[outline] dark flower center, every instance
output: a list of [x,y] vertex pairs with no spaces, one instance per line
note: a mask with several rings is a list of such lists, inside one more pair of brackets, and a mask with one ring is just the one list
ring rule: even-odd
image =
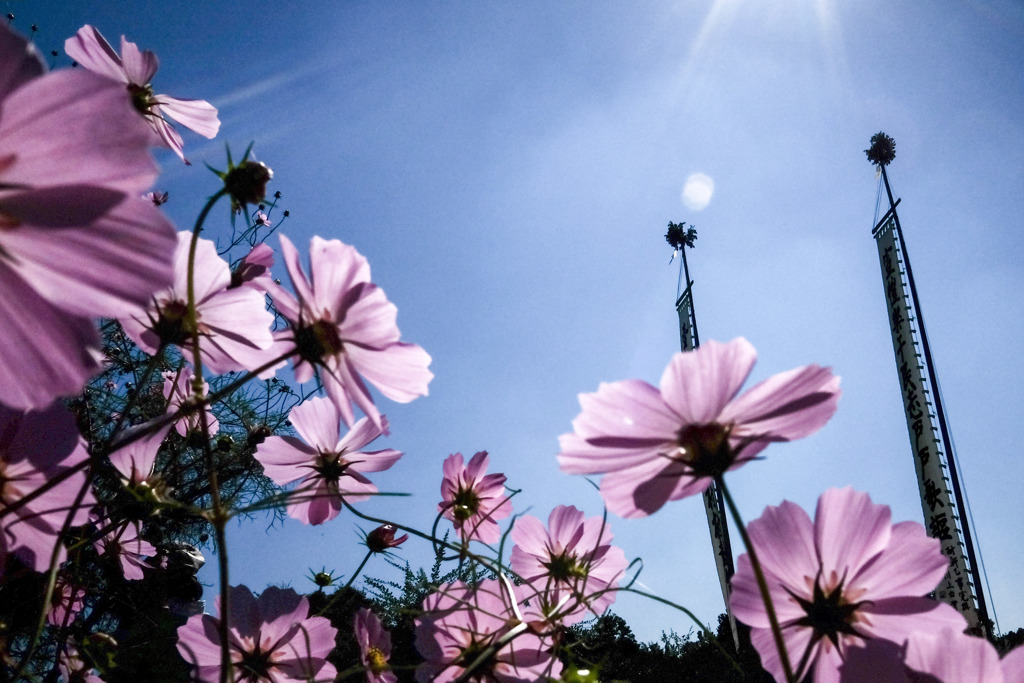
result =
[[154,92],[150,86],[141,86],[134,84],[129,84],[127,88],[130,94],[133,106],[143,115],[147,115],[151,113],[151,107],[153,102]]
[[823,638],[828,638],[837,649],[840,634],[864,637],[852,626],[856,620],[856,612],[866,602],[849,602],[843,593],[843,584],[842,580],[831,592],[826,593],[820,585],[820,574],[815,583],[811,600],[804,599],[787,590],[803,609],[806,615],[795,622],[796,625],[813,629],[812,645]]
[[481,500],[473,488],[468,489],[460,487],[454,497],[452,508],[453,515],[459,522],[464,522],[478,512]]
[[556,556],[551,557],[549,562],[542,563],[544,567],[548,569],[548,574],[557,581],[568,582],[573,579],[585,579],[588,575],[586,568],[579,563],[576,556],[564,552]]
[[267,679],[270,679],[270,674],[273,664],[270,660],[270,653],[265,653],[260,651],[258,645],[255,651],[243,653],[242,660],[237,664],[242,681],[250,681],[254,682]]
[[345,475],[346,470],[350,463],[343,459],[339,453],[321,453],[318,459],[318,465],[314,466],[314,470],[318,472],[323,479],[331,483],[337,483],[341,477]]
[[323,358],[340,354],[345,347],[340,337],[337,325],[325,319],[320,319],[310,325],[299,327],[295,330],[295,341],[298,353],[304,360],[313,364],[320,363]]
[[732,426],[711,423],[702,425],[692,424],[684,427],[677,433],[677,443],[679,447],[679,453],[676,457],[690,466],[696,476],[716,478],[725,473],[734,462],[735,454],[728,440]]
[[184,301],[174,300],[165,303],[161,306],[158,318],[153,325],[153,330],[163,343],[183,346],[191,338],[192,332],[187,321],[188,306]]

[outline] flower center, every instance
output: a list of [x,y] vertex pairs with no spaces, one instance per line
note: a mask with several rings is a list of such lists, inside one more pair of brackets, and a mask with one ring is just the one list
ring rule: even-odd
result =
[[696,476],[715,478],[725,473],[733,463],[735,455],[729,443],[729,436],[733,425],[722,425],[717,422],[701,425],[694,424],[683,427],[677,434],[678,453],[675,458],[689,465]]
[[337,483],[341,477],[345,475],[346,470],[350,463],[341,457],[340,453],[320,453],[318,456],[318,464],[314,466],[314,470],[318,472],[323,479],[331,483]]
[[383,651],[370,645],[366,653],[366,657],[368,665],[372,673],[379,674],[390,669]]
[[247,651],[242,654],[242,658],[237,665],[239,672],[242,681],[250,681],[254,682],[266,679],[271,680],[270,676],[271,670],[274,666],[271,660],[269,652],[261,652],[258,646],[252,651]]
[[830,593],[821,588],[820,575],[815,582],[811,600],[801,598],[787,589],[791,596],[798,602],[805,612],[805,616],[794,623],[797,625],[813,629],[812,644],[824,638],[828,638],[837,648],[840,634],[864,637],[852,626],[857,620],[857,610],[866,602],[849,602],[844,594],[842,580]]
[[480,504],[480,499],[473,488],[468,489],[460,487],[454,498],[452,509],[453,516],[460,522],[464,522],[478,512]]
[[127,89],[129,91],[134,108],[142,114],[147,115],[151,114],[151,109],[153,102],[154,92],[151,87],[132,84],[128,84]]
[[564,582],[568,582],[573,579],[585,579],[588,573],[585,567],[577,560],[576,556],[564,552],[556,556],[552,556],[549,562],[542,563],[545,568],[547,568],[549,576],[557,581]]
[[158,319],[153,324],[153,330],[163,343],[184,346],[193,334],[188,323],[188,305],[182,300],[173,300],[165,303],[160,307]]
[[325,319],[321,319],[309,325],[297,328],[295,332],[295,341],[298,353],[304,360],[314,364],[319,363],[324,357],[338,355],[343,351],[344,345],[340,337],[337,325]]

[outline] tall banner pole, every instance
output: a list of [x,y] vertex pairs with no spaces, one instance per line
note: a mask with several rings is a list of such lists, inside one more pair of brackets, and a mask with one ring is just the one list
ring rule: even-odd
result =
[[938,539],[949,562],[946,574],[935,595],[938,599],[949,604],[963,614],[971,630],[981,635],[990,629],[979,569],[969,526],[963,515],[965,505],[952,451],[952,442],[937,383],[937,378],[906,246],[896,209],[900,200],[894,200],[885,168],[894,156],[894,142],[882,132],[872,138],[872,148],[866,151],[870,160],[879,166],[890,207],[872,231],[878,249],[884,292],[903,404],[919,487],[926,529],[930,537]]
[[[739,650],[739,637],[736,620],[729,606],[730,590],[730,581],[735,571],[723,496],[719,487],[714,482],[702,493],[712,546],[726,611],[732,632],[735,648]],[[685,286],[676,301],[676,307],[679,318],[681,350],[685,352],[695,350],[700,345],[692,294],[692,282],[689,275],[686,253],[687,248],[692,248],[696,235],[696,230],[691,227],[688,232],[681,232],[684,225],[670,223],[667,237],[672,244],[673,227],[678,230],[677,235],[682,235],[673,245],[681,252],[682,260],[681,267],[685,276]]]

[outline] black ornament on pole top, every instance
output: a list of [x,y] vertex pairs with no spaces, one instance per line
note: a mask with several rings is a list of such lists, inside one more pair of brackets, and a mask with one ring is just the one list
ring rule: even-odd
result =
[[666,240],[674,249],[679,250],[685,247],[693,248],[697,235],[697,231],[693,226],[687,227],[685,222],[679,223],[668,222],[668,230],[665,236]]
[[895,157],[895,143],[893,138],[881,131],[872,136],[869,149],[864,150],[869,161],[875,165],[883,168],[893,161]]

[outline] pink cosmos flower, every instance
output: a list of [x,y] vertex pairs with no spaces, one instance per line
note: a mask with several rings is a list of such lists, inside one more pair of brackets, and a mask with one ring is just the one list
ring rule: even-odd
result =
[[347,425],[354,424],[353,402],[377,425],[381,427],[381,417],[363,380],[367,380],[390,399],[404,404],[427,393],[427,386],[433,375],[428,369],[431,357],[419,346],[399,341],[400,334],[396,324],[397,309],[370,280],[370,268],[365,258],[352,247],[341,242],[313,237],[310,246],[310,278],[303,273],[297,250],[284,235],[280,239],[282,253],[295,295],[276,285],[268,289],[280,314],[290,323],[291,328],[278,336],[294,347],[293,365],[296,382],[305,383],[318,371],[327,393],[338,407]]
[[984,638],[974,637],[955,629],[948,628],[934,633],[924,632],[915,633],[902,646],[889,641],[871,640],[858,647],[850,647],[839,669],[842,683],[859,683],[866,680],[875,683],[922,683],[944,681],[959,683],[1024,683],[1024,647],[1019,647],[1009,653],[1001,660],[994,646]]
[[113,317],[147,301],[151,294],[171,281],[168,251],[173,242],[173,228],[161,212],[141,197],[158,172],[148,151],[150,134],[115,82],[81,70],[47,73],[33,47],[5,26],[0,26],[0,315],[5,329],[0,338],[0,403],[19,409],[45,408],[57,397],[77,394],[101,366],[100,340],[91,318]]
[[77,431],[73,415],[59,402],[44,410],[24,413],[0,406],[0,555],[11,553],[37,571],[46,571],[56,548],[58,562],[63,560],[65,552],[58,535],[67,520],[71,526],[84,524],[88,518],[89,508],[95,501],[90,491],[86,491],[79,508],[73,508],[76,499],[86,483],[85,471],[80,469],[27,503],[21,503],[22,499],[88,459],[87,451]]
[[69,582],[63,573],[59,573],[56,578],[55,586],[51,600],[50,608],[46,616],[48,623],[57,627],[68,627],[74,622],[77,615],[83,610],[85,602],[85,589]]
[[[245,585],[230,588],[230,622],[228,644],[233,665],[232,681],[239,683],[302,681],[333,681],[337,674],[335,667],[326,660],[327,656],[334,647],[337,630],[323,617],[310,617],[308,601],[290,589],[268,587],[257,599]],[[187,662],[196,668],[197,681],[218,681],[221,668],[221,645],[218,619],[208,614],[193,615],[178,631],[178,651]],[[219,597],[216,601],[218,615],[220,611]]]
[[212,138],[216,136],[220,125],[216,108],[203,100],[189,100],[154,94],[150,81],[157,71],[159,62],[154,53],[148,50],[140,52],[136,44],[121,38],[121,57],[116,53],[98,30],[86,24],[71,38],[65,42],[65,52],[74,60],[89,70],[118,82],[127,89],[131,103],[150,125],[163,145],[173,150],[185,163],[189,163],[183,154],[183,142],[180,135],[165,118],[165,114],[202,136]]
[[517,519],[511,533],[511,538],[515,545],[511,552],[510,568],[537,592],[536,599],[531,598],[531,608],[539,608],[541,621],[553,618],[567,625],[586,618],[588,610],[592,615],[600,616],[615,599],[615,588],[626,571],[627,563],[623,550],[610,544],[612,535],[604,520],[597,516],[586,519],[583,512],[572,506],[559,505],[550,514],[547,530],[537,517],[525,515]]
[[82,657],[74,640],[69,639],[59,653],[58,662],[58,668],[64,680],[70,683],[104,683],[102,678],[94,673],[93,667]]
[[158,553],[157,549],[151,544],[140,537],[138,523],[134,522],[127,523],[111,529],[98,540],[97,545],[101,557],[115,558],[119,561],[125,580],[139,580],[144,578],[143,568],[151,566],[143,559],[147,557],[155,557]]
[[638,379],[600,385],[597,393],[580,395],[582,412],[573,422],[574,433],[561,435],[558,459],[563,472],[574,474],[606,474],[599,489],[609,510],[623,517],[642,517],[654,513],[667,502],[703,492],[715,478],[752,460],[768,443],[803,438],[819,430],[835,412],[839,394],[839,380],[830,369],[812,365],[777,374],[737,397],[756,360],[756,350],[743,338],[724,344],[710,341],[694,351],[675,354],[661,378],[660,390]]
[[[166,413],[174,413],[194,401],[193,397],[192,384],[195,377],[191,368],[180,368],[177,372],[167,372],[163,374],[164,381],[163,394],[168,403]],[[174,428],[177,433],[184,437],[191,432],[199,430],[201,426],[201,422],[198,411],[186,415],[173,423]],[[219,423],[209,405],[205,407],[208,430],[210,435],[216,434],[219,430]],[[209,383],[203,382],[204,396],[209,390]]]
[[[964,618],[951,606],[922,596],[932,591],[944,575],[948,564],[937,539],[928,538],[921,524],[909,521],[892,525],[890,507],[872,503],[868,495],[848,488],[828,490],[819,498],[814,522],[802,508],[788,501],[767,510],[747,528],[763,568],[791,664],[800,680],[809,671],[818,683],[839,680],[838,670],[847,649],[875,638],[901,643],[918,631],[952,628],[962,631],[966,626]],[[732,584],[731,606],[737,618],[752,627],[751,640],[761,656],[762,665],[779,680],[784,674],[748,554],[741,555]]]
[[450,520],[464,542],[474,538],[484,543],[494,543],[500,539],[501,533],[497,521],[508,517],[512,511],[510,499],[504,495],[505,474],[485,474],[489,463],[489,456],[485,450],[475,454],[466,466],[461,453],[452,454],[443,462],[443,478],[441,486],[442,501],[437,509]]
[[109,455],[109,460],[112,466],[120,473],[125,484],[133,487],[142,484],[154,485],[160,480],[159,476],[153,472],[159,450],[166,435],[170,429],[170,425],[166,425],[118,450]]
[[[231,274],[228,264],[218,254],[212,241],[199,238],[196,249],[194,282],[197,322],[201,336],[201,354],[203,365],[216,375],[243,369],[255,370],[271,359],[273,314],[267,310],[263,295],[250,288],[229,289]],[[190,355],[192,351],[192,333],[187,316],[188,267],[191,233],[184,231],[179,233],[177,247],[174,253],[174,282],[169,289],[157,294],[149,306],[120,319],[125,332],[147,353],[153,354],[165,345],[177,345]],[[274,372],[270,370],[263,373],[266,377]]]
[[384,629],[380,620],[373,612],[365,608],[361,608],[355,613],[353,622],[354,632],[360,648],[360,662],[366,669],[366,679],[368,683],[397,683],[397,676],[391,670],[388,661],[391,656],[391,640],[390,633]]
[[[442,683],[460,678],[474,660],[492,646],[497,648],[489,658],[471,672],[468,681],[506,683],[557,680],[563,666],[538,636],[527,629],[521,617],[519,601],[510,582],[488,579],[473,587],[460,582],[444,585],[424,601],[422,614],[416,619],[415,646],[425,660],[416,670],[416,681]],[[501,638],[509,638],[505,643],[498,643]]]
[[246,286],[261,292],[266,292],[269,283],[273,282],[269,272],[274,260],[272,249],[264,243],[259,243],[253,247],[249,253],[238,262],[232,271],[230,288]]
[[310,399],[292,409],[288,418],[306,443],[292,436],[271,436],[258,446],[255,456],[263,465],[265,474],[282,487],[298,482],[288,507],[288,514],[306,524],[317,525],[335,518],[340,512],[343,500],[354,502],[365,500],[378,490],[362,473],[388,470],[403,454],[391,448],[377,451],[361,451],[364,447],[387,431],[387,421],[382,415],[383,430],[366,418],[361,418],[343,438],[339,429],[341,415],[336,405],[328,399],[319,397]]

